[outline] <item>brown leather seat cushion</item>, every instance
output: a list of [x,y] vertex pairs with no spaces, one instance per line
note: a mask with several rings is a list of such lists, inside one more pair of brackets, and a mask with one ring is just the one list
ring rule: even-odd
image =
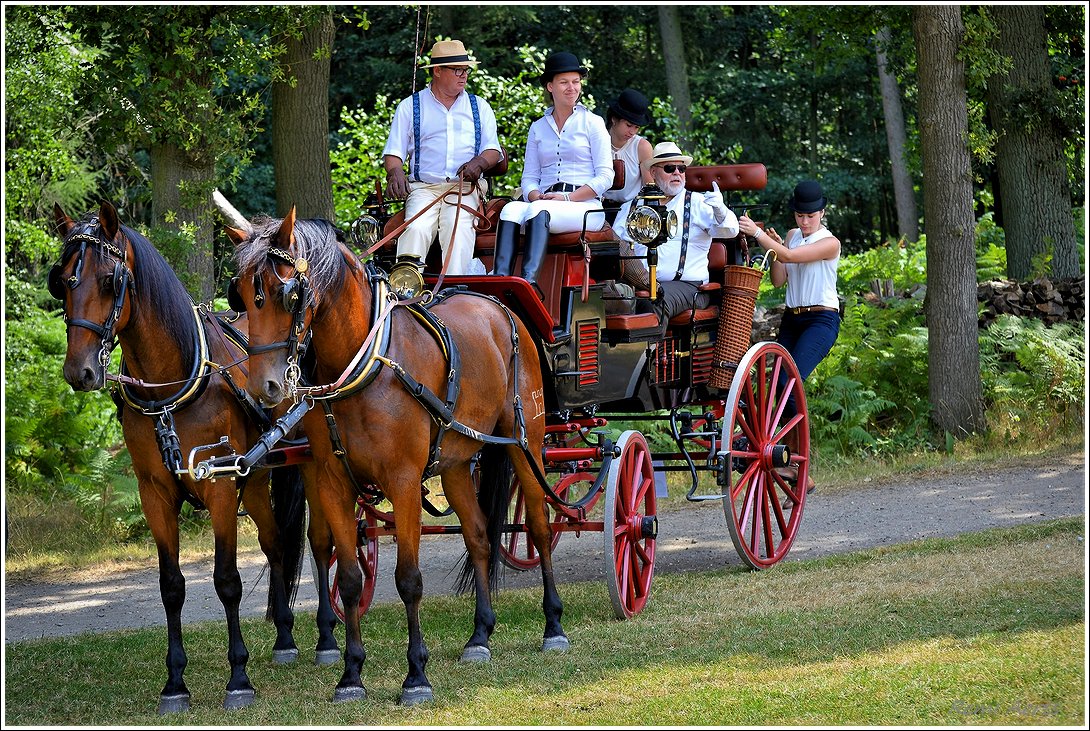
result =
[[706,192],[711,190],[713,181],[717,182],[720,190],[763,190],[767,184],[767,169],[763,163],[743,163],[729,165],[688,167],[686,173],[686,188],[695,192]]

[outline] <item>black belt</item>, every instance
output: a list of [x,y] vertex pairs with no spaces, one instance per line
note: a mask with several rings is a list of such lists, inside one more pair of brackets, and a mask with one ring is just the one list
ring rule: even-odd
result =
[[793,307],[786,308],[791,314],[796,315],[812,312],[822,311],[839,312],[839,309],[831,307],[819,305],[815,305],[811,306]]
[[580,186],[562,182],[558,182],[550,187],[545,191],[548,193],[571,193],[576,191]]

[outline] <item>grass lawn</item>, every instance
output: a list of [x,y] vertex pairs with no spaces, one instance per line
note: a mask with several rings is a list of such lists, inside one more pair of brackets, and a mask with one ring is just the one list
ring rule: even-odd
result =
[[538,653],[542,628],[539,590],[500,592],[496,604],[498,619],[491,665],[461,665],[456,660],[471,630],[472,604],[468,597],[426,597],[421,614],[437,701],[423,707],[405,709],[395,705],[405,670],[405,619],[400,607],[377,606],[364,619],[366,701],[342,706],[328,702],[342,667],[313,667],[307,657],[317,637],[311,622],[297,617],[296,636],[304,659],[291,667],[271,664],[272,626],[259,620],[243,621],[251,656],[249,671],[259,696],[250,708],[228,713],[220,708],[227,677],[225,630],[220,622],[185,627],[192,712],[162,719],[154,713],[164,679],[165,629],[149,629],[5,645],[5,725],[78,725],[327,726],[356,725],[761,725],[1086,725],[1085,525],[1083,519],[1067,519],[780,565],[761,574],[735,569],[658,576],[645,613],[625,622],[614,621],[606,588],[600,581],[560,586],[572,651],[562,655]]

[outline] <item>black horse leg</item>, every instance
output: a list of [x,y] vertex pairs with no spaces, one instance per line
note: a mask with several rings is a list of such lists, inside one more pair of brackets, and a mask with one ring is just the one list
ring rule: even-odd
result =
[[332,608],[329,581],[329,568],[332,557],[332,534],[317,492],[317,471],[313,463],[306,463],[300,467],[306,489],[307,502],[310,514],[308,530],[312,559],[315,563],[315,587],[318,593],[318,607],[316,615],[316,623],[319,637],[315,649],[315,665],[328,665],[337,662],[341,657],[340,649],[334,632],[337,622],[337,617]]
[[237,568],[234,544],[229,547],[221,545],[221,538],[217,536],[215,564],[213,579],[217,594],[224,607],[228,632],[228,657],[231,670],[231,676],[226,688],[224,708],[229,710],[250,705],[254,701],[255,693],[246,671],[249,655],[241,633],[239,610],[242,596],[242,580]]
[[550,529],[544,512],[544,496],[541,490],[526,489],[530,486],[537,486],[537,481],[529,466],[519,460],[520,455],[516,458],[520,481],[524,487],[526,518],[530,535],[541,559],[541,568],[543,584],[543,601],[542,606],[546,621],[543,639],[542,651],[565,651],[571,647],[561,625],[563,606],[557,590],[552,566]]
[[421,507],[419,482],[402,483],[400,491],[391,485],[387,493],[393,503],[396,526],[397,556],[395,571],[395,585],[405,606],[408,631],[408,646],[407,653],[408,673],[402,685],[401,705],[415,705],[433,700],[433,691],[425,671],[429,656],[420,627],[419,611],[423,590],[422,576],[419,567],[419,545],[421,533],[420,513]]
[[329,568],[332,558],[332,542],[327,529],[324,525],[319,529],[326,534],[324,538],[316,538],[314,533],[311,534],[311,554],[317,570],[315,571],[316,583],[315,587],[318,594],[318,607],[316,615],[316,623],[319,635],[315,650],[315,665],[328,665],[337,662],[341,656],[340,648],[334,633],[337,622],[337,617],[332,607],[330,591]]
[[187,658],[183,644],[181,624],[181,613],[185,598],[185,582],[177,562],[176,552],[169,552],[160,547],[159,552],[160,576],[160,590],[167,621],[168,646],[166,660],[168,679],[160,695],[158,710],[159,715],[188,711],[190,706],[190,693],[184,681],[184,672],[187,665]]
[[[466,589],[470,570],[472,574],[475,596],[474,632],[466,644],[460,659],[463,662],[488,662],[492,659],[489,644],[496,620],[491,598],[491,584],[490,575],[493,570],[489,536],[489,521],[482,512],[486,504],[495,518],[493,530],[497,533],[506,518],[507,496],[510,474],[504,469],[501,479],[495,460],[507,465],[503,451],[492,450],[487,459],[482,458],[482,472],[478,503],[468,464],[450,468],[442,477],[444,494],[460,519],[463,538],[467,551],[466,564],[463,568],[459,586]],[[492,505],[502,500],[502,505]]]
[[[343,559],[355,555],[357,533],[354,512],[350,506],[354,506],[353,489],[343,483],[343,472],[335,465],[336,472],[325,471],[323,477],[332,487],[321,492],[321,502],[325,515],[335,521],[331,526],[335,546],[338,554],[337,579],[345,614],[345,637],[344,670],[333,696],[334,703],[366,699],[366,692],[361,679],[361,672],[366,655],[362,642],[359,606],[363,583],[362,571],[357,561]],[[340,497],[332,486],[337,481],[345,488]]]

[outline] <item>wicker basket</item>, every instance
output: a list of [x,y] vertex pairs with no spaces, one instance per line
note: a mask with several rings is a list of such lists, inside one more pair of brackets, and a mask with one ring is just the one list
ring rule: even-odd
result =
[[725,271],[725,283],[723,299],[721,304],[710,385],[721,390],[729,389],[738,364],[750,346],[752,325],[756,302],[756,298],[763,272],[759,269],[739,266],[726,266]]

